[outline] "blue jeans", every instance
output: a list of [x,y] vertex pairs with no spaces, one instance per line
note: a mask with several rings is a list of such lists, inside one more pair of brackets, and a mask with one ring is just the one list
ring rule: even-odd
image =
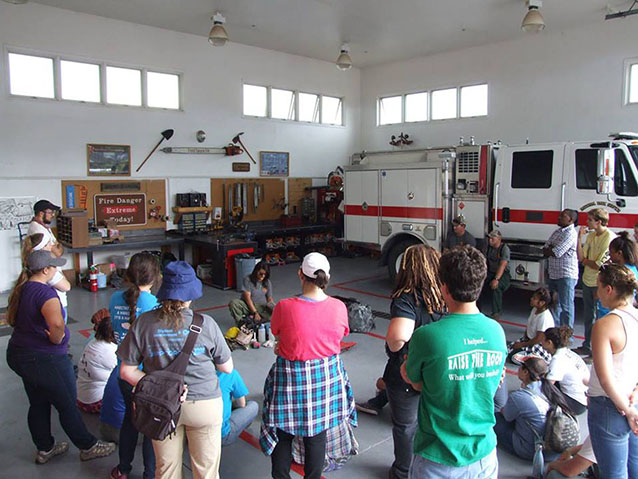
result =
[[575,310],[574,299],[575,287],[578,280],[573,278],[562,278],[558,279],[549,279],[548,284],[550,291],[555,291],[558,296],[558,302],[555,309],[555,318],[559,326],[565,325],[570,327],[573,331],[574,327],[574,322]]
[[243,430],[249,426],[258,414],[259,407],[256,401],[247,401],[245,407],[233,409],[229,420],[230,426],[230,430],[228,434],[222,438],[222,446],[230,445],[236,441]]
[[7,350],[7,362],[9,366],[22,380],[29,401],[28,420],[28,426],[33,441],[38,451],[47,451],[51,450],[55,442],[51,432],[51,405],[58,411],[61,426],[73,444],[79,449],[83,450],[90,449],[98,440],[87,430],[77,405],[76,381],[72,364],[67,354],[50,354],[9,346]]
[[588,424],[592,445],[597,461],[601,477],[607,479],[625,479],[638,477],[638,438],[631,431],[625,417],[620,414],[610,399],[606,397],[589,397]]
[[[120,378],[118,378],[120,388],[125,404],[125,414],[120,431],[118,448],[119,458],[118,470],[124,474],[130,474],[137,444],[139,434],[133,425],[132,418],[132,386],[128,383]],[[151,479],[155,477],[155,456],[151,440],[144,435],[142,446],[144,469],[143,479]]]
[[468,478],[475,479],[497,479],[498,475],[498,460],[495,448],[491,453],[479,460],[466,466],[460,467],[449,466],[436,463],[425,458],[419,455],[414,455],[410,468],[409,479],[464,479]]
[[597,289],[596,287],[590,287],[583,284],[582,287],[583,304],[584,308],[583,313],[583,321],[585,329],[585,339],[582,346],[587,349],[591,349],[591,333],[596,317],[596,301],[593,299]]

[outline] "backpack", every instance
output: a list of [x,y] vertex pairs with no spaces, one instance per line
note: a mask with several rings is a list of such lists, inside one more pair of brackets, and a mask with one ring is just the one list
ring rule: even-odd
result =
[[150,439],[161,441],[175,432],[181,411],[181,398],[184,388],[184,378],[189,358],[199,334],[202,330],[203,318],[201,314],[195,312],[187,339],[181,351],[177,356],[166,368],[148,373],[138,382],[134,389],[132,400],[133,406],[132,422],[136,429]]
[[554,452],[561,453],[567,449],[578,445],[580,437],[579,425],[575,418],[561,409],[561,407],[556,405],[551,407],[547,414],[545,435],[544,440],[546,449]]
[[376,327],[373,316],[371,307],[369,305],[361,303],[354,298],[350,298],[334,296],[345,304],[347,308],[349,328],[351,332],[360,333],[365,333],[370,331]]

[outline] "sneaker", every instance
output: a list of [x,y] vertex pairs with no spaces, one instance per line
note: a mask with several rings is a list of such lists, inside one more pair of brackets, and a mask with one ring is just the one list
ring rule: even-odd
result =
[[356,409],[361,412],[372,415],[377,416],[380,414],[381,410],[378,408],[372,405],[368,402],[363,402],[365,403],[355,403]]
[[80,450],[80,459],[84,461],[107,456],[114,452],[116,448],[116,444],[99,440],[90,449],[84,450]]
[[36,464],[44,464],[56,456],[63,454],[67,452],[69,448],[69,444],[66,442],[55,443],[50,451],[38,451],[36,455],[35,460]]
[[118,466],[115,466],[112,470],[110,474],[110,479],[128,479],[128,474],[121,473],[118,468]]
[[587,356],[591,355],[591,349],[583,346],[580,346],[580,347],[573,349],[572,350],[572,351],[581,356]]

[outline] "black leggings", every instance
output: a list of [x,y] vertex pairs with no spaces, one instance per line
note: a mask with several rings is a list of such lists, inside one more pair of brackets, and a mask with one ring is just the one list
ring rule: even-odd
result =
[[[326,443],[326,430],[314,436],[303,438],[305,452],[304,467],[305,479],[321,479],[324,463]],[[272,475],[273,479],[290,479],[290,469],[292,461],[292,443],[294,436],[280,429],[277,429],[278,442],[271,456],[272,466]]]

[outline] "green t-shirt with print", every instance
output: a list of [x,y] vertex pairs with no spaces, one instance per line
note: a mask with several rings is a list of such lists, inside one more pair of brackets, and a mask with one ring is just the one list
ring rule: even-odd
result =
[[418,426],[414,440],[414,453],[439,464],[458,467],[465,466],[485,457],[496,447],[494,407],[494,395],[499,385],[506,356],[506,344],[504,331],[498,323],[482,314],[451,314],[434,323],[416,330],[412,338],[406,367],[409,379],[414,383],[422,383],[418,415]]

